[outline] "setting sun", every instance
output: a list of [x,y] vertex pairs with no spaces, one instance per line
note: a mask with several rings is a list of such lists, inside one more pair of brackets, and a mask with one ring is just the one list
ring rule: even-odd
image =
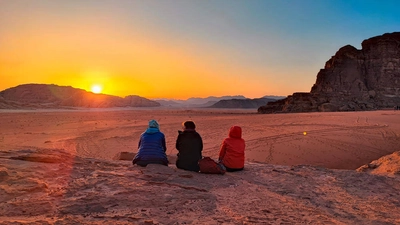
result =
[[102,92],[102,86],[98,85],[93,85],[91,88],[91,90],[92,92],[97,94]]

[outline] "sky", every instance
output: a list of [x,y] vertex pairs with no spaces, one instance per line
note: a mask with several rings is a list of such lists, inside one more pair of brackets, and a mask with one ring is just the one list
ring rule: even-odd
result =
[[148,98],[162,98],[185,99],[192,97],[243,95],[249,98],[257,98],[267,95],[287,96],[295,92],[309,92],[316,79],[317,74],[340,47],[350,44],[361,50],[361,41],[371,37],[400,30],[399,1],[395,0],[109,0],[0,0],[0,90],[28,83],[42,83],[76,87],[91,91],[94,84],[102,93],[120,96],[137,95]]

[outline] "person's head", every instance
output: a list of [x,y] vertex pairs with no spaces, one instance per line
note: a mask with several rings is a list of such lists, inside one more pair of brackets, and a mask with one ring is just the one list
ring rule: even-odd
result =
[[150,120],[149,123],[149,128],[155,128],[159,129],[159,125],[157,121],[155,120]]
[[229,131],[229,137],[236,138],[241,138],[242,134],[242,130],[241,127],[237,126],[232,126]]
[[187,121],[182,124],[182,125],[184,129],[188,129],[195,130],[196,127],[194,122],[192,121]]

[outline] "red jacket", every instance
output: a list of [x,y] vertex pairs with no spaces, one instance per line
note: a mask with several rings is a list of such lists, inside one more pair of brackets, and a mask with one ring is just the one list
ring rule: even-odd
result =
[[224,141],[223,141],[220,149],[219,158],[226,167],[234,169],[244,168],[245,154],[245,143],[244,139],[241,138],[242,134],[242,132],[241,127],[237,126],[233,126],[232,128],[231,126],[229,133],[229,137],[224,139]]

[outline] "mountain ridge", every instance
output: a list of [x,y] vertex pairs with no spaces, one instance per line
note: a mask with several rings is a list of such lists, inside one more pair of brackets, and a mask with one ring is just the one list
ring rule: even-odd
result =
[[267,95],[260,98],[248,98],[242,95],[237,95],[231,96],[222,96],[221,97],[211,96],[203,98],[197,97],[189,98],[185,100],[167,99],[168,98],[157,99],[153,99],[158,102],[163,106],[172,107],[190,107],[205,108],[203,107],[210,108],[257,108],[262,105],[264,105],[270,101],[274,101],[285,98],[284,96]]
[[0,92],[0,108],[6,109],[13,108],[60,108],[73,107],[96,108],[127,107],[156,107],[161,105],[154,101],[135,95],[130,95],[123,98],[116,96],[104,94],[97,94],[69,86],[61,86],[53,84],[22,84],[15,87],[6,89]]
[[217,102],[210,106],[208,107],[211,108],[255,108],[255,109],[270,102],[276,101],[276,99],[272,98],[255,98],[253,99],[231,99],[221,100]]
[[149,99],[136,95],[130,95],[122,97],[106,94],[98,94],[86,91],[86,90],[69,86],[64,86],[53,84],[44,84],[31,83],[27,84],[23,84],[0,91],[0,109],[28,109],[51,108],[73,108],[77,107],[88,108],[134,107],[156,107],[160,106],[167,107],[183,107],[187,108],[191,107],[198,108],[256,108],[271,101],[284,98],[283,96],[268,95],[260,98],[251,99],[241,95],[209,96],[204,98],[198,97],[193,97],[183,100],[164,98],[157,98]]

